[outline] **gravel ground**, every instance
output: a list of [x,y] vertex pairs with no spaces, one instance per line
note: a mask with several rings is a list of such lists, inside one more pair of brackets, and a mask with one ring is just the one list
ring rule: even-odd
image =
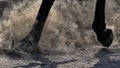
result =
[[100,46],[91,46],[93,47],[85,48],[81,48],[77,49],[74,51],[70,53],[62,54],[54,54],[42,55],[35,57],[31,59],[32,58],[27,58],[27,57],[24,59],[18,59],[10,58],[3,56],[0,57],[0,68],[119,68],[120,66],[120,52],[119,54],[120,49],[117,49],[120,47],[116,47],[104,48]]

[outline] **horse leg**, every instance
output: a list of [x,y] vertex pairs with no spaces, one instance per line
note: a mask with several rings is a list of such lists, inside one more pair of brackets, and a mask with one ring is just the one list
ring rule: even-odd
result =
[[105,16],[105,4],[106,0],[97,0],[95,13],[94,20],[92,26],[94,32],[96,33],[97,39],[103,46],[108,47],[110,46],[113,40],[113,33],[111,29],[106,29]]
[[35,43],[39,43],[38,42],[40,39],[41,34],[45,24],[47,18],[50,10],[55,0],[43,0],[42,3],[42,4],[38,12],[38,14],[35,22],[32,29],[29,34],[30,36],[31,34],[33,38]]
[[[19,42],[21,43],[17,45],[20,46],[20,50],[21,48],[24,52],[25,51],[29,53],[33,53],[33,51],[38,52],[38,48],[37,45],[40,39],[41,35],[43,29],[47,18],[51,8],[55,0],[43,0],[39,10],[38,13],[38,15],[37,15],[35,23],[34,23],[32,28],[26,37]],[[31,51],[30,49],[31,47]]]

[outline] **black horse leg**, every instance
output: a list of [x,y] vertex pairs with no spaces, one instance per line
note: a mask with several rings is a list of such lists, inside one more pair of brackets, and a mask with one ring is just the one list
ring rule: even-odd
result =
[[31,36],[33,40],[32,40],[36,45],[40,39],[41,34],[45,24],[47,18],[50,10],[55,0],[43,0],[39,10],[38,13],[38,15],[37,15],[35,23],[34,23],[32,28],[27,37],[29,40],[29,36],[31,39]]
[[36,18],[36,19],[35,23],[34,23],[32,28],[28,34],[25,38],[21,40],[19,45],[21,50],[22,48],[24,52],[25,51],[29,53],[38,52],[38,48],[37,45],[40,39],[41,35],[43,29],[47,18],[50,10],[55,0],[42,0],[42,3],[39,9],[38,14]]
[[95,14],[94,19],[92,27],[94,32],[96,33],[98,41],[103,45],[103,46],[108,47],[110,46],[113,40],[113,33],[111,29],[106,29],[105,18],[105,4],[106,0],[97,0]]

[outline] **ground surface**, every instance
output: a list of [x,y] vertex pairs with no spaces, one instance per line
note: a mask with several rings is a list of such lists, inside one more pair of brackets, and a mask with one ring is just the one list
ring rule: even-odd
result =
[[120,48],[118,47],[116,47],[104,48],[100,46],[93,46],[88,48],[80,48],[73,52],[65,54],[60,55],[59,53],[59,55],[57,54],[41,55],[37,57],[35,57],[31,59],[30,57],[27,59],[19,59],[9,58],[1,56],[0,59],[0,68],[119,68],[120,66],[120,52],[119,54]]

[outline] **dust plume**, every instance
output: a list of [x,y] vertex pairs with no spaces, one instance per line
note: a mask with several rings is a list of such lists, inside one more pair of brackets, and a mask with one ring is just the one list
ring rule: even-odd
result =
[[[96,0],[56,0],[51,10],[47,19],[46,24],[42,33],[41,39],[39,42],[38,46],[41,52],[55,52],[53,53],[62,52],[68,52],[72,51],[77,48],[81,48],[95,46],[100,46],[102,45],[98,42],[97,42],[95,34],[92,30],[91,27],[93,21],[94,15],[95,6]],[[0,20],[0,48],[9,48],[11,45],[13,39],[15,42],[16,43],[27,35],[31,29],[36,17],[39,7],[41,4],[42,0],[5,0],[8,4],[9,6],[6,7]],[[120,37],[119,38],[120,34],[119,29],[120,29],[119,25],[120,17],[119,5],[120,7],[119,0],[112,1],[114,0],[108,0],[106,4],[106,22],[108,26],[106,27],[112,28],[114,32],[115,37],[113,42],[112,46],[117,46],[119,45]]]

